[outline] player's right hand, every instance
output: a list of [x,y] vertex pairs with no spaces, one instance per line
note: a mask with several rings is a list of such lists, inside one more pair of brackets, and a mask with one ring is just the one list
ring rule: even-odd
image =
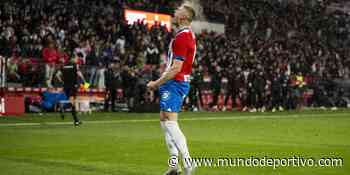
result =
[[147,84],[147,88],[150,90],[155,90],[157,87],[157,85],[155,81],[151,81]]

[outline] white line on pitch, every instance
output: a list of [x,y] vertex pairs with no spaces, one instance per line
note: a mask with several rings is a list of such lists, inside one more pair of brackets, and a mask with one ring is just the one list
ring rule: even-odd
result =
[[[255,119],[276,119],[287,118],[285,119],[292,118],[300,118],[321,117],[328,117],[332,114],[304,114],[300,115],[284,115],[286,116],[278,115],[266,115],[260,116],[256,115],[252,116],[224,117],[209,117],[191,118],[187,118],[181,119],[181,117],[180,116],[180,121],[202,121],[223,120],[234,120]],[[132,119],[130,120],[117,120],[95,121],[85,121],[82,123],[87,124],[106,124],[131,123],[154,122],[159,122],[159,119],[140,119],[138,120]],[[51,125],[70,125],[73,123],[71,122],[46,122],[42,123],[12,123],[0,124],[0,128],[2,126],[30,126]],[[349,114],[345,113],[335,113],[339,116],[349,116]]]

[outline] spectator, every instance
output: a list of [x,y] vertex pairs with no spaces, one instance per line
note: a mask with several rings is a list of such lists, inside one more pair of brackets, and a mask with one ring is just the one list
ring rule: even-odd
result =
[[42,56],[44,60],[45,64],[45,75],[46,85],[49,87],[53,87],[52,84],[52,80],[54,75],[56,63],[58,60],[59,56],[58,52],[55,47],[54,43],[51,41],[49,41],[48,47],[44,48],[42,52]]
[[146,62],[147,64],[158,65],[159,65],[160,61],[160,58],[159,51],[155,45],[153,44],[152,44],[148,47],[147,48],[145,53],[147,61]]
[[135,104],[135,99],[137,95],[137,89],[138,91],[137,84],[138,78],[136,74],[136,71],[127,67],[125,67],[123,68],[122,77],[123,78],[122,80],[123,84],[122,85],[124,92],[125,100],[127,103],[130,109],[133,109]]
[[105,106],[104,110],[105,109],[108,113],[110,105],[112,111],[115,112],[115,108],[117,89],[121,88],[123,83],[122,80],[121,68],[119,63],[112,63],[108,68],[106,72],[106,77],[105,75],[106,81],[105,79],[106,87],[106,95]]

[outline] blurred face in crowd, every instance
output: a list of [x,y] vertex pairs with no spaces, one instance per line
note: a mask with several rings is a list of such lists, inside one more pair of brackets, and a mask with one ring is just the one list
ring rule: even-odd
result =
[[56,48],[55,47],[53,42],[52,42],[50,42],[48,46],[50,49]]
[[120,63],[115,63],[113,67],[115,71],[116,69],[117,71],[120,70],[121,66]]

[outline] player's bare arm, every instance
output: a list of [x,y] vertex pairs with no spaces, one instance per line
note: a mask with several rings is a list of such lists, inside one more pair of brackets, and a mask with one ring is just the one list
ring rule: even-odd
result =
[[163,73],[163,74],[158,80],[154,81],[150,81],[147,85],[147,87],[151,90],[157,89],[159,86],[172,79],[176,76],[176,74],[180,72],[182,68],[183,62],[184,61],[178,60],[174,60],[173,64],[169,70]]

